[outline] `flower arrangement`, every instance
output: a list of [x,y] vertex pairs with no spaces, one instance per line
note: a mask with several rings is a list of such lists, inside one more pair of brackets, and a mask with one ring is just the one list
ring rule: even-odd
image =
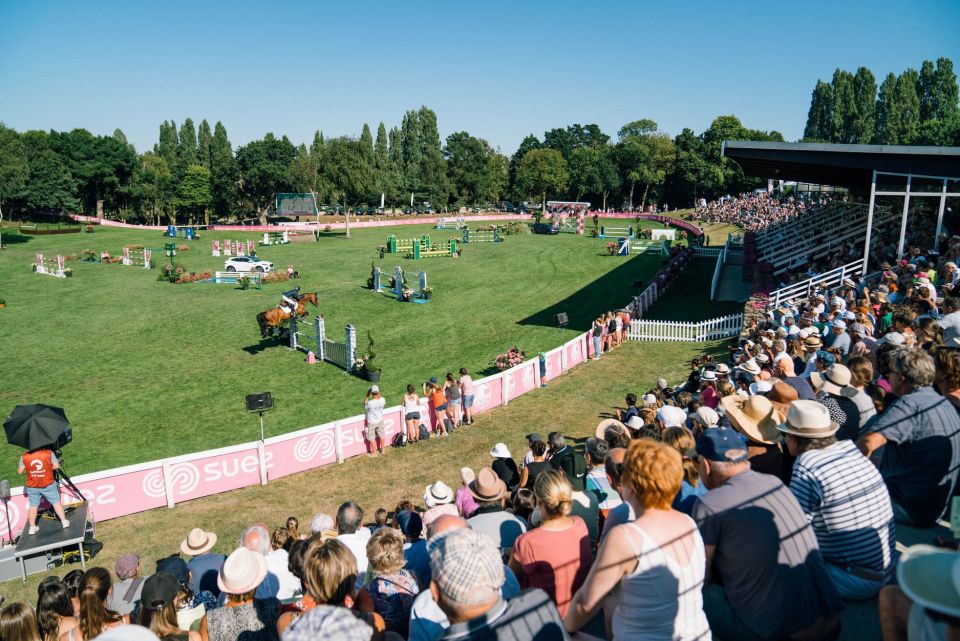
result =
[[81,259],[83,261],[89,262],[93,262],[97,261],[97,257],[94,251],[95,250],[87,249],[82,250]]
[[289,274],[284,270],[278,270],[276,271],[272,271],[268,273],[263,275],[262,282],[265,283],[271,283],[287,281],[289,280]]
[[530,225],[522,221],[516,220],[514,221],[509,221],[503,229],[503,233],[506,235],[515,235],[532,233]]
[[191,247],[187,245],[177,245],[176,250],[178,252],[183,252],[188,251],[192,248]]
[[354,370],[368,380],[375,381],[379,380],[381,370],[375,366],[375,361],[376,355],[373,350],[374,344],[371,333],[368,331],[368,342],[367,353],[360,356],[353,363]]
[[591,230],[591,237],[596,238],[600,237],[600,232],[598,227],[593,227],[595,228]]
[[248,290],[251,285],[251,279],[247,276],[241,276],[237,281],[237,283],[242,290]]
[[385,245],[381,244],[382,245],[377,245],[376,250],[378,252],[380,259],[383,259],[389,248]]
[[493,359],[492,363],[498,371],[504,371],[521,364],[525,358],[525,353],[516,347],[512,347],[507,352],[499,354]]
[[331,228],[332,229],[330,225],[325,225],[323,230],[326,234],[327,233],[331,232]]
[[637,234],[638,237],[644,239],[650,239],[652,236],[652,229],[641,229]]
[[433,289],[429,287],[425,287],[419,292],[422,298],[427,299],[432,299]]
[[89,224],[85,226],[85,229],[86,233],[93,233],[94,231],[94,226],[90,224]]
[[609,255],[616,255],[618,250],[618,246],[616,242],[608,242],[606,246]]
[[214,276],[209,272],[188,272],[182,264],[178,263],[172,267],[168,264],[163,267],[158,275],[158,281],[165,281],[174,284],[183,284],[210,279]]

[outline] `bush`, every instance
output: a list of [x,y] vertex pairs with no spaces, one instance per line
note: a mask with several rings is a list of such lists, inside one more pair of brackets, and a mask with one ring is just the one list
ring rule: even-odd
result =
[[93,233],[94,231],[94,226],[90,224],[87,224],[85,228],[86,233]]
[[268,273],[263,275],[262,282],[265,283],[271,283],[289,281],[289,276],[285,270],[278,270],[276,271],[272,271]]
[[516,220],[514,221],[509,221],[503,230],[504,235],[515,235],[528,234],[532,233],[531,225],[523,221]]

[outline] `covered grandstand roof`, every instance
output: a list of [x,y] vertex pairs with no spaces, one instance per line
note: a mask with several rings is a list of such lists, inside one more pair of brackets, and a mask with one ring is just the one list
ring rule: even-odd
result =
[[805,181],[825,185],[841,186],[857,189],[869,189],[873,171],[939,177],[960,178],[960,147],[868,145],[848,145],[844,144],[725,141],[722,154],[738,163],[747,175],[776,179]]

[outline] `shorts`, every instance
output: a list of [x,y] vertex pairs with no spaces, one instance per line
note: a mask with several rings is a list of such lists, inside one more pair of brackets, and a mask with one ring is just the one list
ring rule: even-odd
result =
[[463,395],[463,407],[468,409],[472,407],[474,400],[474,394],[468,395]]
[[405,420],[418,420],[420,419],[420,415],[419,411],[415,411],[417,412],[407,412],[405,415]]
[[452,407],[457,407],[461,406],[462,402],[463,401],[460,398],[456,399],[450,399],[448,404]]
[[61,499],[57,483],[53,483],[45,487],[41,488],[25,487],[30,507],[39,507],[42,498],[46,498],[48,502],[54,505],[60,503]]
[[436,406],[435,409],[438,412],[446,410],[448,405],[447,403],[443,403],[443,404]]
[[364,436],[367,441],[373,441],[377,436],[382,440],[385,436],[383,421],[375,423],[366,423],[364,430]]

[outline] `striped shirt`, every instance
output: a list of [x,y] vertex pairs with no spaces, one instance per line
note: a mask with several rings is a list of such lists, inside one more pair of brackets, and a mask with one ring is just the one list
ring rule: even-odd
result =
[[829,562],[844,566],[850,565],[878,572],[882,572],[891,566],[894,560],[896,534],[890,497],[882,477],[874,465],[860,453],[853,441],[841,440],[825,448],[805,451],[795,460],[790,488],[813,527],[823,557]]
[[622,501],[620,496],[616,490],[612,488],[603,466],[598,466],[593,468],[587,473],[586,480],[586,491],[591,492],[596,495],[599,509],[607,511],[620,505]]

